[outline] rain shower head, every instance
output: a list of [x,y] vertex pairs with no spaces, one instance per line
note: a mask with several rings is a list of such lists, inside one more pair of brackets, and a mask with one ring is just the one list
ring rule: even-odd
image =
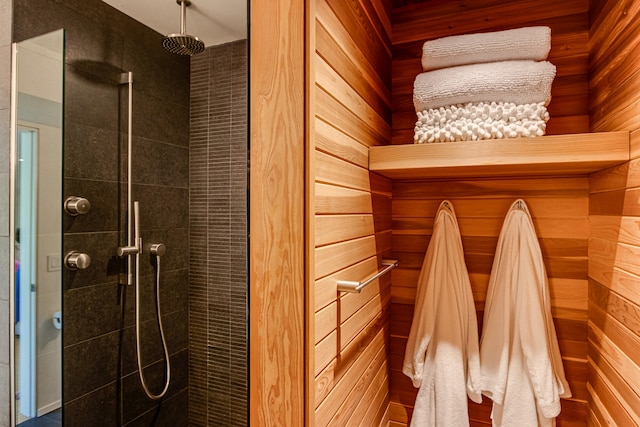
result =
[[186,34],[185,24],[186,20],[186,7],[192,3],[188,0],[178,0],[176,1],[181,7],[181,26],[179,34],[169,34],[162,40],[162,44],[165,49],[174,54],[187,55],[191,56],[203,52],[205,47],[203,42],[197,37]]

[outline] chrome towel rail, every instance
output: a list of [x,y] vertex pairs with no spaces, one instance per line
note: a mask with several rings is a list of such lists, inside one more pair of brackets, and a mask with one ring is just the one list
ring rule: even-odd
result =
[[369,278],[363,281],[355,281],[337,280],[337,290],[345,292],[358,293],[366,286],[383,275],[385,274],[398,265],[398,260],[382,259],[382,265],[386,267],[379,271],[375,274]]

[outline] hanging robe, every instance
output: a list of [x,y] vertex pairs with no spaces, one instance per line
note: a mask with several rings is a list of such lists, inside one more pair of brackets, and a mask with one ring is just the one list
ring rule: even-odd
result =
[[411,379],[414,386],[419,389],[410,426],[449,427],[461,427],[469,425],[467,396],[477,403],[482,401],[479,385],[479,350],[476,311],[462,247],[462,243],[454,210],[450,202],[443,201],[436,214],[432,235],[418,280],[415,308],[403,365],[403,372]]
[[555,418],[560,412],[560,398],[572,396],[565,376],[551,312],[548,281],[540,247],[530,215],[523,200],[517,200],[512,205],[505,219],[498,241],[487,292],[480,349],[481,371],[481,386],[484,394],[493,400],[492,419],[493,426],[513,426],[530,427],[555,425]]

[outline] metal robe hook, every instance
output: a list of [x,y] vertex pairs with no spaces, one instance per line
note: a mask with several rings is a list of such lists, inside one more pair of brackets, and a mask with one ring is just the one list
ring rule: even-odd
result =
[[441,207],[444,208],[445,208],[451,212],[453,212],[453,208],[449,201],[448,200],[444,200],[441,204]]

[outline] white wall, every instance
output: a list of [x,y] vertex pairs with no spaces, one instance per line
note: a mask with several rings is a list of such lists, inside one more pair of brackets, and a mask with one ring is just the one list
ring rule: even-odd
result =
[[12,270],[9,260],[10,243],[9,238],[9,174],[10,170],[9,159],[10,96],[11,44],[11,34],[12,0],[0,0],[0,427],[9,427],[10,415],[10,399],[9,380],[10,376],[9,355],[10,336],[9,331],[10,318],[9,313],[9,275]]

